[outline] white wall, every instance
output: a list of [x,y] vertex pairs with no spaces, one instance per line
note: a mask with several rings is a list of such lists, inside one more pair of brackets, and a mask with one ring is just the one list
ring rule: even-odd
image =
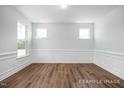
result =
[[[36,24],[34,23],[32,27],[33,27],[33,49],[91,49],[89,50],[93,49],[93,24],[84,24],[68,23],[55,23],[57,24],[53,23],[49,24],[50,23],[46,24],[48,23],[44,24]],[[91,28],[91,33],[92,39],[88,40],[79,40],[78,38],[78,34],[79,28]],[[35,38],[36,34],[37,33],[35,33],[37,29],[39,29],[40,28],[46,28],[48,33],[48,38],[46,39],[37,39]]]
[[16,59],[17,55],[16,53],[17,49],[17,21],[19,21],[23,23],[28,26],[28,34],[29,32],[28,39],[28,54],[30,54],[29,51],[30,53],[31,43],[31,25],[29,21],[22,15],[17,11],[16,11],[14,7],[10,6],[0,6],[0,80],[1,80],[11,75],[17,71],[30,64],[30,56],[25,57],[20,59]]
[[95,47],[96,51],[95,56],[95,64],[96,64],[107,70],[116,75],[124,79],[124,11],[123,13],[124,9],[124,6],[121,6],[117,8],[111,12],[106,16],[97,22],[96,21],[95,28]]
[[[44,24],[33,24],[33,54],[32,56],[34,61],[52,61],[56,62],[55,61],[74,61],[92,62],[91,61],[93,58],[92,50],[93,50],[93,31],[93,26],[92,22],[91,24],[86,23],[88,24],[65,23],[46,23]],[[81,28],[90,28],[91,30],[91,39],[89,40],[80,40],[78,39],[79,29]],[[40,28],[46,28],[48,32],[48,38],[46,39],[37,39],[35,38],[36,34],[36,30]]]

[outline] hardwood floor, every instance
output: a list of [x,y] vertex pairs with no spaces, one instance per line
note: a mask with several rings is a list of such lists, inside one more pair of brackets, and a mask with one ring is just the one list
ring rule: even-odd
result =
[[16,88],[85,88],[90,87],[90,88],[94,87],[95,88],[108,88],[113,87],[118,88],[116,87],[123,88],[124,88],[124,81],[115,76],[99,67],[93,64],[31,64],[31,65],[27,67],[19,72],[6,79],[2,81],[1,82],[1,87]]

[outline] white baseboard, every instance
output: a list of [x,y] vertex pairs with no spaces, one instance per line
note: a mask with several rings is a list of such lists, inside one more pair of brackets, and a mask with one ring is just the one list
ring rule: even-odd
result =
[[94,55],[94,63],[104,69],[117,76],[124,80],[124,54],[120,53],[118,53],[107,51],[99,50],[95,52]]
[[27,63],[22,65],[9,70],[0,74],[0,81],[1,81],[12,75],[17,72],[26,67],[30,65],[32,63],[27,62]]
[[82,60],[41,60],[37,61],[39,60],[34,61],[36,60],[32,61],[32,63],[93,63],[92,59],[91,61],[87,61],[86,59],[86,61]]
[[95,64],[98,66],[102,68],[111,73],[124,80],[124,73],[122,73],[118,71],[111,68],[106,67],[104,64]]

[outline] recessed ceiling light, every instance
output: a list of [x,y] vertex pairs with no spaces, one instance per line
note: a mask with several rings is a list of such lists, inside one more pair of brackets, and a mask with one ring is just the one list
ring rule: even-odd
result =
[[60,7],[63,9],[67,8],[69,6],[65,5],[61,5]]

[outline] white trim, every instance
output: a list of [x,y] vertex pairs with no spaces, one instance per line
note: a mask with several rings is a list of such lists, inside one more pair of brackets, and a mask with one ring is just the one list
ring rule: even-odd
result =
[[11,55],[13,56],[1,57],[0,56],[0,61],[3,60],[1,61],[9,59],[16,58],[16,55]]
[[[41,53],[41,51],[45,52],[50,51],[55,52],[53,51],[57,52],[55,51],[62,52],[90,52],[94,53],[94,65],[95,64],[110,72],[123,79],[124,79],[124,74],[122,70],[117,70],[121,68],[113,69],[112,68],[105,65],[104,63],[96,62],[95,61],[97,58],[95,57],[95,53],[98,53],[99,56],[99,53],[102,54],[106,55],[104,56],[108,58],[109,58],[110,61],[113,60],[115,61],[116,60],[120,62],[120,65],[123,64],[124,57],[124,53],[114,52],[110,51],[98,50],[93,51],[95,50],[86,50],[74,49],[31,49],[34,50],[38,51],[40,50]],[[11,69],[0,74],[0,80],[2,80],[8,77],[22,69],[27,66],[31,64],[31,63],[32,62],[33,63],[93,63],[93,60],[30,60],[32,61],[30,62],[27,62],[27,63],[17,67]],[[16,59],[16,51],[11,51],[13,52],[9,52],[1,53],[0,56],[0,60],[5,60],[10,58],[14,58],[15,57]],[[24,57],[30,56],[28,55]],[[103,59],[102,59],[103,61],[105,60]]]
[[116,52],[109,51],[101,50],[95,50],[95,52],[99,52],[107,54],[110,54],[118,56],[124,56],[124,53]]
[[10,52],[0,53],[0,60],[5,60],[13,58],[16,58],[16,51],[14,51]]
[[115,52],[109,51],[100,50],[96,50],[94,53],[94,64],[95,64],[106,70],[115,75],[123,79],[124,81],[124,70],[122,66],[124,65],[124,53]]
[[26,64],[22,64],[22,65],[11,69],[0,74],[0,81],[1,81],[12,75],[17,72],[30,65],[32,63],[28,62]]
[[88,50],[76,49],[32,49],[32,51],[61,51],[65,52],[63,51],[72,52],[93,52],[95,50]]
[[[12,75],[25,67],[29,65],[27,64],[31,64],[31,62],[30,62],[26,59],[23,57],[23,60],[21,59],[22,60],[18,59],[16,61],[17,53],[16,51],[11,51],[13,52],[9,52],[1,53],[0,56],[0,63],[3,64],[5,64],[0,66],[3,67],[5,66],[5,69],[0,73],[0,81]],[[14,65],[14,66],[9,67],[11,68],[7,68],[6,69],[7,65],[11,64],[11,63],[11,62],[15,62],[15,65],[12,63]],[[30,56],[28,55],[24,57]]]
[[32,56],[32,61],[39,61],[37,62],[42,61],[40,62],[47,61],[51,61],[49,62],[55,61],[59,62],[60,60],[61,62],[65,61],[63,62],[68,61],[74,61],[72,62],[77,61],[78,61],[86,63],[88,62],[88,63],[92,61],[93,63],[93,51],[89,50],[77,50],[79,51],[71,49],[70,50],[68,49],[64,50],[66,49],[47,49],[42,51],[42,49],[38,50],[40,49],[37,49],[31,52],[33,53]]
[[109,68],[108,68],[103,64],[96,64],[96,63],[94,64],[104,69],[118,77],[124,80],[124,73],[122,73],[116,70]]
[[18,52],[16,51],[10,51],[12,52],[8,52],[0,53],[0,56],[12,55],[16,54]]
[[88,63],[93,63],[93,61],[91,59],[90,61],[86,60],[35,60],[31,62],[34,63],[85,63],[83,64]]
[[16,57],[17,60],[20,59],[30,56],[30,54],[27,54],[27,55]]

